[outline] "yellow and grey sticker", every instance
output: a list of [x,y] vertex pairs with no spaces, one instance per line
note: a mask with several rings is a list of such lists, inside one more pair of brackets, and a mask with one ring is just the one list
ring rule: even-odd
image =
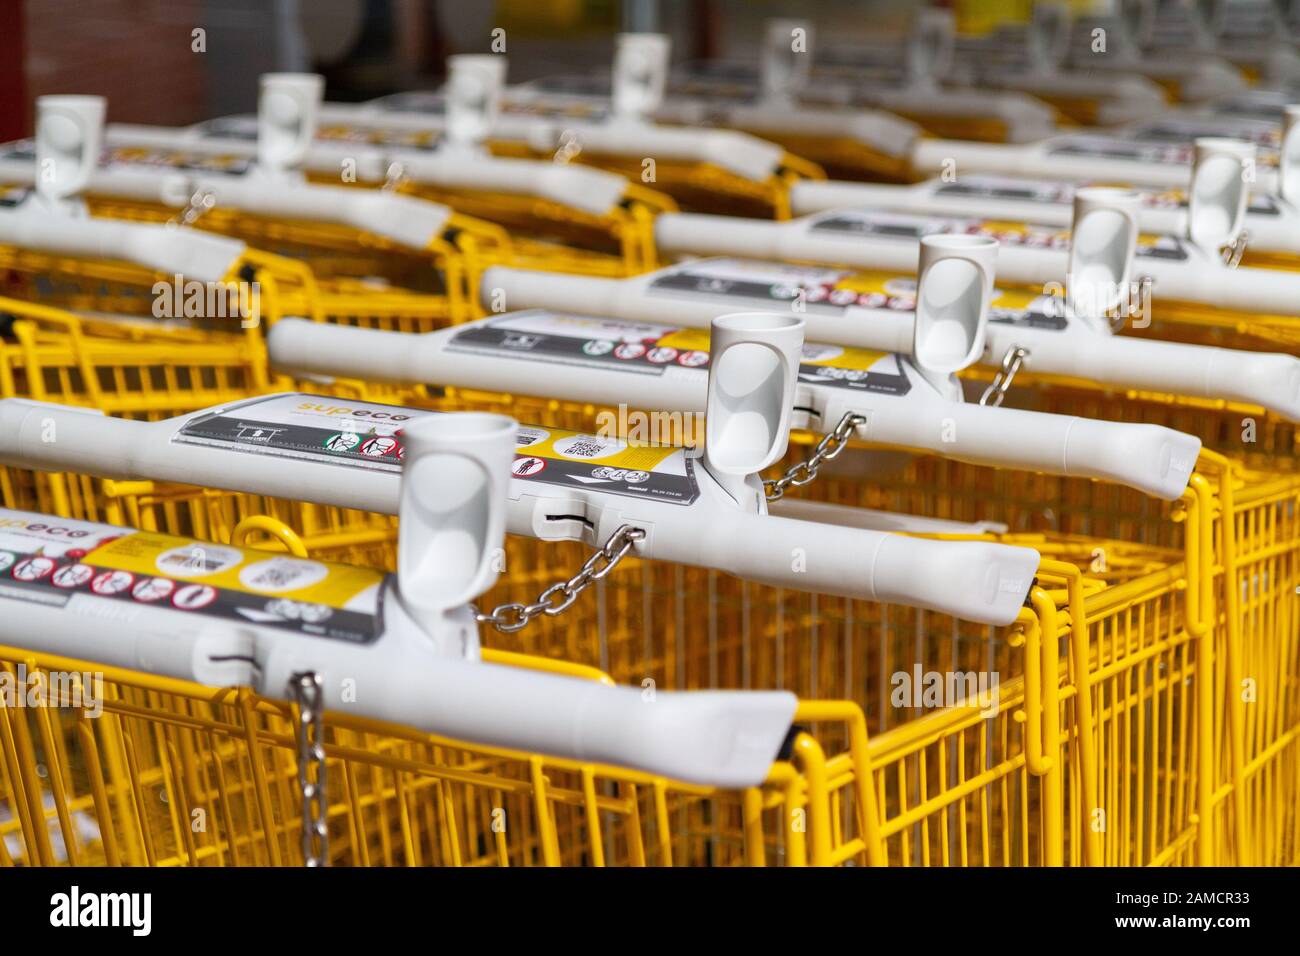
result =
[[[173,442],[208,446],[283,459],[356,468],[398,474],[405,456],[404,426],[416,419],[441,412],[302,394],[287,394],[255,399],[188,420],[172,438]],[[629,440],[520,426],[518,448],[522,451],[536,445],[527,455],[539,461],[522,467],[517,456],[513,472],[516,479],[571,488],[585,487],[616,494],[688,504],[699,495],[692,466],[683,448],[640,442],[638,436],[629,433]],[[552,440],[540,444],[539,435]]]
[[[735,301],[737,308],[750,305],[793,308],[795,303],[812,314],[841,314],[849,308],[913,312],[916,301],[916,278],[885,271],[786,265],[760,261],[720,258],[699,260],[671,267],[657,274],[649,286],[650,293],[670,297]],[[1016,289],[995,289],[989,320],[1059,331],[1068,326],[1057,301],[1048,296]]]
[[380,598],[386,575],[377,570],[89,522],[62,519],[26,512],[0,510],[0,597],[63,607],[93,599],[109,600],[135,607],[151,607],[263,625],[314,636],[360,643],[373,641],[381,632]]
[[[829,234],[845,238],[869,238],[919,241],[923,236],[939,234],[958,234],[984,236],[996,239],[1004,246],[1063,251],[1069,250],[1070,229],[1007,220],[933,216],[862,209],[834,211],[815,217],[809,225],[809,232]],[[1139,237],[1135,254],[1137,258],[1157,258],[1185,262],[1191,256],[1182,240],[1172,235],[1143,234]]]
[[515,478],[526,483],[539,483],[571,488],[584,488],[683,505],[693,504],[699,494],[692,461],[682,447],[635,443],[617,437],[527,426],[520,429],[512,471]]
[[[447,346],[449,351],[471,352],[514,360],[596,368],[638,374],[661,375],[668,369],[705,376],[710,366],[710,338],[708,330],[675,328],[639,322],[574,316],[537,309],[488,319],[463,327]],[[806,343],[799,378],[809,383],[899,395],[904,395],[911,387],[895,356],[868,350]]]
[[[100,153],[99,165],[105,168],[124,167],[144,167],[166,171],[236,176],[246,174],[251,167],[252,160],[245,156],[216,154],[191,151],[179,147],[170,148],[135,146],[107,146]],[[13,143],[0,152],[0,162],[36,163],[35,141],[30,139]]]
[[[1187,193],[1181,189],[1160,189],[1101,182],[1082,182],[1035,180],[989,175],[968,175],[955,182],[937,182],[931,189],[931,196],[945,198],[1000,200],[1069,207],[1073,202],[1077,189],[1089,186],[1109,186],[1120,185],[1139,194],[1144,204],[1152,208],[1168,209],[1187,208]],[[1280,216],[1280,209],[1273,198],[1264,194],[1251,194],[1248,210],[1252,215]]]

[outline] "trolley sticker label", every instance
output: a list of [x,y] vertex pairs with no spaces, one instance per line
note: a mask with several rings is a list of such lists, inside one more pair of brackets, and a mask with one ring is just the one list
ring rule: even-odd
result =
[[702,369],[708,365],[708,334],[691,335],[687,331],[654,324],[574,316],[538,309],[487,319],[464,327],[446,345],[448,351],[498,356],[557,365],[609,369],[661,376],[665,369],[676,367]]
[[[168,148],[137,146],[107,146],[100,152],[99,167],[106,169],[129,167],[211,175],[240,176],[247,174],[252,167],[252,159],[245,156],[192,151],[181,148]],[[34,164],[36,160],[35,140],[21,140],[0,151],[0,162]]]
[[[412,421],[437,412],[371,403],[340,401],[304,394],[290,394],[257,399],[192,419],[173,437],[173,441],[290,459],[349,466],[396,473],[401,469],[400,437],[402,427]],[[608,437],[526,427],[521,427],[516,446],[530,456],[545,459],[545,468],[518,478],[569,487],[596,486],[605,491],[688,504],[699,495],[692,467],[682,448],[652,445],[630,445],[620,442],[617,448],[607,446]],[[362,454],[360,445],[348,451],[332,451],[325,447],[329,437],[341,433],[339,423],[349,421],[351,434],[366,428],[368,438],[398,438],[399,445],[379,455]],[[652,473],[650,481],[633,485],[591,475],[592,462]],[[248,437],[258,431],[274,431],[269,441]]]
[[[842,313],[850,307],[907,311],[915,309],[915,278],[877,270],[851,271],[714,258],[682,265],[659,274],[667,286],[689,288],[691,297],[733,297],[770,306],[777,302],[785,303],[801,294],[808,310],[826,313]],[[1055,330],[1065,329],[1068,324],[1048,297],[1015,289],[994,289],[989,320]],[[698,339],[682,338],[688,334],[685,330],[659,340],[659,344],[677,344],[683,341],[698,342],[697,347],[708,349],[708,334],[700,330]],[[768,282],[752,281],[760,275]],[[682,282],[675,276],[689,276]]]
[[[847,210],[830,213],[814,219],[809,228],[810,232],[823,232],[842,236],[899,239],[918,241],[924,236],[938,234],[959,234],[985,236],[996,239],[1003,245],[1063,251],[1069,250],[1070,230],[1056,227],[1001,220],[929,216],[866,210]],[[1144,235],[1139,237],[1135,254],[1137,258],[1155,258],[1184,261],[1191,257],[1181,240],[1171,235]]]
[[248,402],[189,420],[173,438],[177,442],[230,448],[305,460],[322,461],[383,471],[399,472],[404,454],[400,431],[407,423],[434,412],[373,403],[338,401],[305,394],[273,396]]
[[109,600],[157,606],[288,628],[309,635],[362,643],[374,640],[382,631],[380,596],[387,576],[379,571],[179,538],[173,536],[0,509],[0,596],[62,607],[83,600]]
[[1164,121],[1128,130],[1121,135],[1079,134],[1063,137],[1055,141],[1047,151],[1047,155],[1092,157],[1155,164],[1189,165],[1193,160],[1195,139],[1203,137],[1225,137],[1248,140],[1260,147],[1255,161],[1261,167],[1275,167],[1279,161],[1280,125],[1247,120],[1237,123],[1226,122],[1221,116],[1184,122]]
[[554,430],[543,440],[518,445],[512,471],[516,478],[526,482],[540,482],[569,488],[594,487],[607,492],[686,505],[695,501],[699,493],[692,462],[681,448],[657,445],[633,445],[618,438]]
[[[932,190],[932,196],[944,198],[975,198],[1037,203],[1048,205],[1067,206],[1072,205],[1076,189],[1084,186],[1105,184],[1074,183],[1065,181],[1037,181],[994,176],[972,175],[951,183],[938,183]],[[1186,193],[1180,189],[1163,190],[1135,187],[1145,205],[1154,208],[1186,208],[1188,203]],[[1280,216],[1280,208],[1272,197],[1264,194],[1251,194],[1248,210],[1252,215]]]

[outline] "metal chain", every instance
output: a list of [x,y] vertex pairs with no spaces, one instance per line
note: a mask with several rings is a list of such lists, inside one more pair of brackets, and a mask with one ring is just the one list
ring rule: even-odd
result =
[[215,194],[209,190],[197,190],[191,195],[185,208],[179,212],[168,221],[168,225],[177,226],[191,226],[216,205]]
[[1249,232],[1243,229],[1228,243],[1221,247],[1220,252],[1227,268],[1236,268],[1240,263],[1246,250],[1249,239]]
[[611,572],[631,549],[634,542],[645,539],[646,531],[629,525],[621,525],[596,552],[591,555],[578,572],[566,581],[557,582],[541,592],[537,602],[530,604],[513,603],[496,606],[489,615],[474,609],[478,622],[491,625],[501,632],[508,633],[520,630],[541,614],[556,616],[572,605],[582,591]]
[[[1138,278],[1135,283],[1140,302],[1137,314],[1141,315],[1143,310],[1150,301],[1150,291],[1154,284],[1154,278],[1149,275],[1143,275]],[[1115,315],[1111,316],[1109,324],[1113,332],[1121,332],[1135,312],[1131,301],[1117,310]]]
[[1030,354],[1029,350],[1020,346],[1013,346],[1007,350],[1002,360],[1000,369],[995,375],[992,381],[980,398],[979,404],[997,407],[1001,405],[1017,374]]
[[808,459],[793,466],[781,477],[775,480],[764,480],[763,485],[767,501],[780,500],[790,486],[801,487],[810,483],[815,479],[822,464],[835,458],[842,452],[855,429],[868,421],[867,417],[857,413],[847,412],[835,428],[821,439]]
[[397,190],[406,182],[408,178],[403,164],[395,161],[389,165],[386,171],[386,179],[381,188],[381,192],[393,192]]
[[298,710],[295,734],[298,751],[297,780],[301,798],[302,820],[302,849],[305,867],[325,867],[328,857],[328,826],[326,812],[326,757],[323,745],[324,728],[323,715],[323,683],[319,675],[313,672],[300,672],[292,675],[288,687],[288,694]]

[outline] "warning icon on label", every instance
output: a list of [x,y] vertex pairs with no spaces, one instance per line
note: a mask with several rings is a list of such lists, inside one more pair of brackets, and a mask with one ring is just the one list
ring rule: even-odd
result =
[[145,603],[152,603],[167,598],[175,589],[175,583],[168,578],[154,577],[139,581],[132,590],[132,595],[135,600]]
[[175,607],[182,610],[199,610],[212,604],[218,595],[216,589],[208,585],[192,584],[182,588],[175,593],[172,602]]
[[52,583],[57,587],[67,589],[83,586],[89,582],[94,574],[94,569],[88,565],[79,563],[61,568],[53,574]]
[[709,361],[709,353],[704,351],[694,350],[689,350],[681,354],[678,358],[678,363],[685,367],[694,368],[699,367],[705,364]]
[[516,458],[512,467],[512,473],[517,477],[529,477],[540,472],[546,467],[546,463],[543,459],[532,456]]
[[92,591],[102,596],[112,596],[125,591],[134,584],[135,578],[130,572],[119,570],[105,571],[94,579],[91,585]]
[[360,436],[354,433],[346,432],[342,432],[331,435],[324,443],[324,448],[329,451],[338,452],[346,452],[350,451],[356,447],[360,440]]
[[17,564],[12,571],[12,577],[17,580],[27,582],[37,581],[49,576],[56,564],[52,559],[40,556],[25,559]]
[[401,448],[400,443],[393,437],[376,436],[369,439],[360,446],[360,453],[369,457],[381,457],[392,454],[400,456]]

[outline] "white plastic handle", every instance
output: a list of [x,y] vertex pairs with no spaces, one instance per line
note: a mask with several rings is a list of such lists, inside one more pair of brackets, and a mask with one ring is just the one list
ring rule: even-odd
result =
[[767,22],[761,70],[761,87],[764,100],[778,102],[790,102],[794,96],[807,86],[811,74],[812,58],[813,26],[808,21],[793,19],[774,19]]
[[625,33],[618,36],[612,81],[612,104],[615,114],[626,117],[641,117],[659,107],[665,93],[670,53],[670,38],[665,34]]
[[497,54],[462,54],[447,57],[448,73],[446,110],[446,130],[449,141],[457,145],[476,146],[487,138],[499,115],[501,92],[505,82],[507,65],[505,57]]
[[1077,190],[1074,199],[1074,215],[1067,276],[1067,288],[1071,310],[1097,328],[1110,328],[1105,320],[1121,302],[1127,299],[1139,229],[1139,219],[1143,205],[1140,195],[1134,191],[1105,187],[1085,187]]
[[401,487],[398,564],[398,586],[403,606],[427,633],[434,633],[441,615],[478,597],[496,581],[500,566],[497,560],[504,538],[507,489],[518,429],[517,423],[507,416],[485,413],[461,413],[423,417],[404,428],[405,456]]
[[258,167],[272,173],[295,170],[301,167],[315,136],[317,116],[323,96],[324,80],[321,75],[297,73],[268,73],[261,77],[258,110]]
[[51,205],[79,195],[85,188],[99,161],[107,100],[97,96],[56,95],[39,97],[36,102],[36,156],[37,160],[36,187],[38,195]]
[[729,489],[736,483],[726,478],[742,479],[766,469],[783,455],[787,447],[795,385],[803,346],[804,322],[795,316],[755,312],[720,316],[712,322],[711,355],[706,410],[705,468]]
[[1226,138],[1208,137],[1196,139],[1188,211],[1188,239],[1205,249],[1215,249],[1234,240],[1242,230],[1249,194],[1249,183],[1255,179],[1256,146],[1252,143]]
[[1284,108],[1281,146],[1279,152],[1278,186],[1281,197],[1293,205],[1300,207],[1300,104],[1292,104]]
[[930,235],[920,239],[916,315],[914,326],[912,352],[914,366],[941,389],[948,377],[977,361],[983,352],[988,309],[992,294],[998,247],[998,241],[990,237],[961,235]]

